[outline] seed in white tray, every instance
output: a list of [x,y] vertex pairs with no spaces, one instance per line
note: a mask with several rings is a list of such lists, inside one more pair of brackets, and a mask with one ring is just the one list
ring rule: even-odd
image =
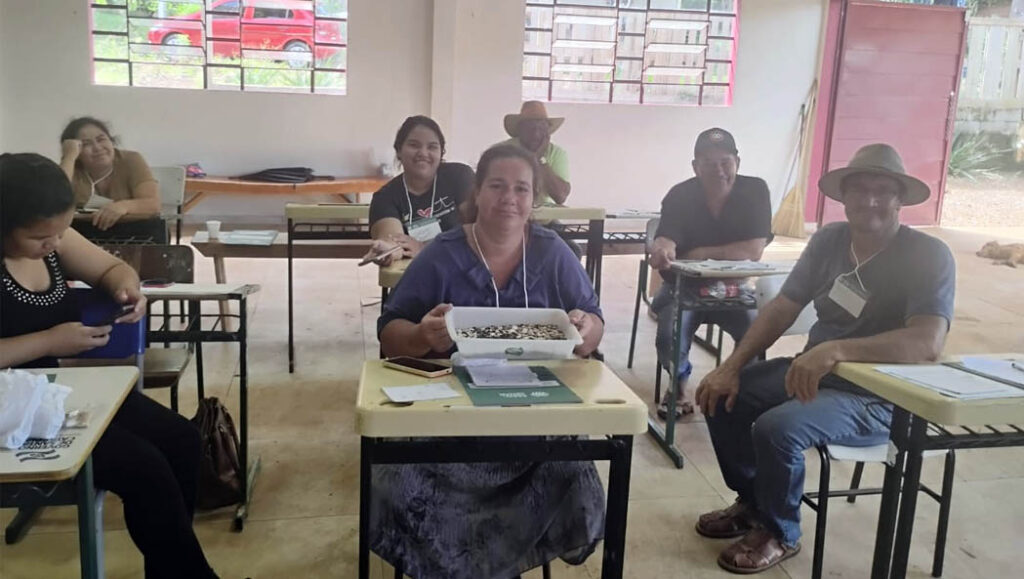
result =
[[509,324],[505,325],[477,326],[458,329],[459,336],[463,338],[521,340],[565,340],[565,333],[555,324]]

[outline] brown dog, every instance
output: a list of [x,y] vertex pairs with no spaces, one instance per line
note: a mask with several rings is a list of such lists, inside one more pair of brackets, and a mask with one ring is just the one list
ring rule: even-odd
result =
[[1017,267],[1018,264],[1024,264],[1024,244],[1016,243],[1002,245],[995,241],[992,241],[985,244],[977,254],[978,256],[988,258],[995,260],[993,264],[1007,265],[1011,267]]

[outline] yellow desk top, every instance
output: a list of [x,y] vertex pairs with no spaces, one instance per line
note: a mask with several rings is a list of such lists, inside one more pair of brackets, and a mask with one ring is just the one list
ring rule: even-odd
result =
[[533,208],[532,219],[543,221],[554,220],[604,220],[606,215],[606,210],[602,208],[574,207],[557,206],[542,206]]
[[[647,405],[603,363],[593,360],[534,361],[529,364],[547,366],[584,401],[578,404],[546,404],[531,406],[502,407],[498,406],[475,407],[457,378],[451,375],[431,380],[420,376],[386,368],[380,360],[366,360],[363,366],[357,398],[356,430],[361,436],[384,437],[434,436],[599,435],[633,435],[647,431]],[[381,387],[423,384],[429,382],[445,382],[460,394],[459,398],[416,402],[407,406],[391,404]]]
[[1024,424],[1024,398],[987,399],[983,400],[958,400],[875,370],[876,366],[890,364],[862,363],[841,363],[836,370],[836,374],[912,413],[936,424],[974,426],[987,425]]
[[384,288],[393,289],[399,281],[412,260],[410,259],[402,259],[394,262],[391,265],[379,267],[379,273],[378,278],[380,287]]
[[369,219],[369,204],[310,204],[288,203],[285,208],[285,216],[289,219]]
[[[76,475],[125,398],[134,386],[138,375],[138,369],[133,366],[109,366],[105,367],[53,368],[29,370],[34,373],[57,375],[55,383],[71,387],[72,391],[65,402],[65,410],[88,409],[89,413],[88,427],[80,429],[63,429],[53,441],[44,441],[41,448],[24,448],[17,450],[0,449],[0,483],[55,481],[71,479]],[[47,460],[23,460],[31,449],[46,454]]]

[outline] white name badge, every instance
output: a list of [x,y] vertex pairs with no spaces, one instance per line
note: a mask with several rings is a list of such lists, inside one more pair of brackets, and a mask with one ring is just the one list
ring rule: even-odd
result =
[[413,222],[408,227],[408,235],[421,243],[425,243],[430,241],[442,232],[439,220],[434,218],[425,218]]
[[859,318],[870,295],[862,291],[855,279],[851,280],[849,276],[840,275],[835,280],[828,297],[855,318]]

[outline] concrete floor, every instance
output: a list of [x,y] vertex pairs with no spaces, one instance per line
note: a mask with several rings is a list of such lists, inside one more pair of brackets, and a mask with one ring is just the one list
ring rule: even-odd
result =
[[[286,371],[286,266],[283,260],[228,261],[229,280],[260,284],[263,290],[251,300],[250,383],[250,447],[264,462],[243,534],[231,533],[229,510],[200,515],[195,526],[211,563],[224,578],[355,577],[356,570],[358,439],[354,432],[353,406],[361,360],[378,355],[375,327],[378,291],[374,267],[357,268],[354,261],[300,261],[296,268],[298,368],[292,376]],[[698,513],[729,504],[734,498],[721,479],[703,420],[692,416],[679,426],[677,440],[688,461],[677,471],[647,436],[636,437],[627,541],[626,576],[632,578],[686,578],[727,577],[714,561],[726,542],[703,539],[692,528]],[[1021,577],[1017,559],[1024,527],[1024,449],[963,451],[958,458],[945,578]],[[947,353],[1024,352],[1024,270],[991,265],[973,254],[988,239],[1023,239],[1024,228],[993,233],[947,229],[931,231],[951,245],[958,263],[957,315],[947,344]],[[643,399],[653,399],[654,322],[641,314],[636,364],[630,371],[626,366],[638,257],[607,257],[603,285],[603,305],[608,325],[602,348],[609,364]],[[0,545],[0,577],[5,579],[77,577],[78,560],[74,510],[67,508],[48,509],[20,545]],[[825,565],[827,577],[867,577],[878,509],[878,497],[865,497],[853,505],[836,501],[831,509]],[[105,513],[107,577],[142,577],[142,559],[125,531],[119,500],[109,494]],[[234,345],[206,346],[208,394],[222,397],[237,419],[237,360]],[[909,576],[928,577],[935,534],[936,504],[920,501]],[[763,577],[807,577],[810,571],[812,515],[805,509],[804,552]],[[599,578],[601,558],[597,554],[579,568],[555,564],[555,578]],[[771,246],[772,258],[796,257],[803,244],[781,239]],[[182,386],[182,412],[191,416],[195,408],[194,376]],[[774,355],[797,352],[803,345],[800,337],[786,337],[769,352]],[[714,365],[709,355],[694,350],[695,375],[699,377]],[[924,480],[934,484],[940,480],[942,461],[926,462]],[[197,281],[213,281],[212,262],[197,258]],[[834,464],[833,485],[847,482],[853,466]],[[391,578],[390,567],[373,558],[374,578]],[[865,484],[880,484],[882,467],[868,466]],[[808,457],[808,481],[817,480],[817,458]],[[6,524],[13,511],[0,511],[0,523]],[[166,403],[166,391],[149,393]],[[526,577],[540,578],[539,570]]]

